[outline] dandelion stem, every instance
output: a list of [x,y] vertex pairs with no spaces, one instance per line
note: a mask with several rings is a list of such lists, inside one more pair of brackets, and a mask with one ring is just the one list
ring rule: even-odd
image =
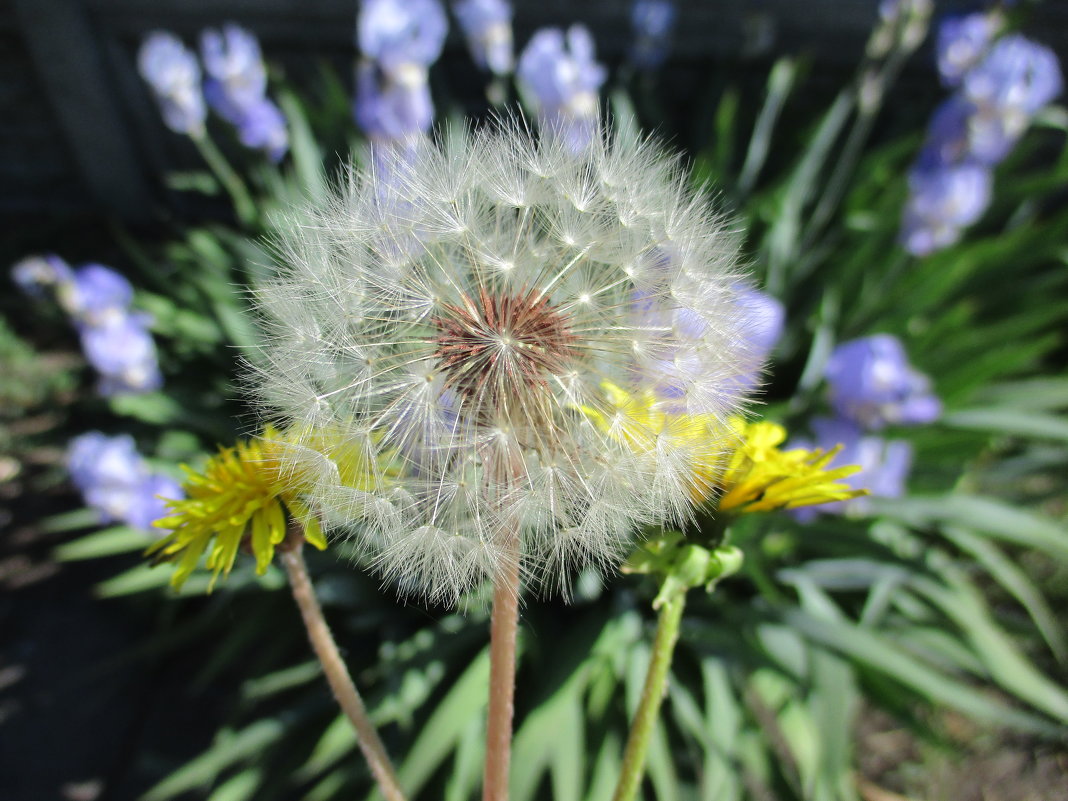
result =
[[394,768],[372,723],[362,700],[341,657],[334,639],[326,622],[314,591],[302,552],[302,539],[289,536],[288,540],[296,539],[295,547],[280,550],[280,558],[288,576],[293,596],[301,612],[308,636],[336,700],[356,730],[359,746],[384,796],[387,801],[406,801],[399,784]]
[[231,197],[238,218],[243,225],[250,226],[256,222],[257,212],[255,204],[244,182],[231,166],[223,154],[206,133],[204,135],[191,137],[201,155]]
[[513,718],[519,597],[519,538],[516,532],[509,544],[509,555],[495,579],[491,623],[489,696],[487,718],[486,755],[483,789],[483,801],[505,801],[508,797],[508,785]]
[[675,593],[666,599],[660,607],[657,631],[640,701],[633,720],[624,754],[620,777],[612,801],[633,801],[637,796],[644,773],[646,756],[662,700],[666,692],[667,680],[675,646],[678,639],[681,619],[685,605],[685,591]]

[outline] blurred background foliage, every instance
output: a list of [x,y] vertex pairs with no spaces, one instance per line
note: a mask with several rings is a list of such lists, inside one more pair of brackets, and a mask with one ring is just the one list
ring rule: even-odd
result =
[[[914,455],[905,493],[810,519],[780,514],[742,517],[731,534],[746,556],[743,573],[690,604],[650,759],[645,799],[791,799],[988,798],[1060,797],[1068,777],[1065,603],[1068,584],[1068,379],[1065,374],[1068,309],[1068,149],[1064,106],[1047,105],[994,171],[990,207],[953,242],[916,256],[902,246],[901,220],[928,117],[949,90],[938,89],[932,40],[939,24],[965,8],[936,6],[929,38],[923,2],[883,3],[917,19],[919,42],[904,42],[906,22],[864,11],[875,32],[853,76],[790,47],[681,73],[672,58],[651,67],[617,49],[599,97],[615,125],[656,132],[684,149],[696,185],[709,186],[746,235],[746,253],[761,286],[786,309],[758,412],[807,438],[811,419],[831,414],[825,370],[839,344],[877,333],[896,336],[944,405],[939,420],[923,425],[890,424],[878,436],[910,442]],[[146,314],[161,374],[159,386],[98,395],[82,348],[87,322],[51,299],[25,300],[10,285],[0,322],[0,511],[5,527],[3,620],[13,632],[0,673],[5,798],[292,799],[323,801],[367,795],[371,786],[347,722],[332,706],[277,567],[258,578],[246,559],[207,597],[207,574],[194,576],[177,595],[167,587],[170,571],[141,562],[153,534],[84,509],[67,485],[66,443],[88,430],[133,436],[142,475],[179,479],[178,463],[194,464],[257,426],[238,386],[237,360],[257,339],[246,313],[247,291],[272,263],[263,243],[274,212],[304,197],[319,197],[351,151],[362,158],[365,136],[352,122],[351,76],[324,58],[300,70],[271,68],[270,93],[284,117],[288,153],[276,163],[242,146],[226,123],[209,119],[210,153],[156,123],[157,149],[176,153],[148,222],[38,227],[4,247],[10,263],[36,250],[111,264],[134,284],[133,309]],[[309,559],[326,612],[412,798],[474,799],[480,780],[487,660],[485,598],[454,611],[397,600],[344,542]],[[582,575],[572,602],[530,598],[523,609],[513,790],[515,801],[609,799],[648,658],[655,585],[638,577]],[[438,121],[490,113],[475,90],[491,81],[453,54],[428,77]],[[978,9],[1041,39],[1029,20],[1037,8],[1024,3]],[[249,192],[255,212],[242,222],[233,212],[234,192]],[[527,38],[526,3],[515,9],[517,51]],[[71,721],[61,747],[76,756],[51,764],[64,717]],[[897,39],[880,52],[874,37],[888,26]],[[967,757],[967,775],[951,767]]]

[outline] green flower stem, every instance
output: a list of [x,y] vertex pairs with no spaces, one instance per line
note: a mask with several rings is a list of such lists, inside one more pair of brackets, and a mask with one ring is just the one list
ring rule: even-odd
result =
[[495,578],[491,622],[490,659],[490,677],[487,719],[485,768],[483,786],[483,801],[507,801],[513,718],[520,580],[519,563],[520,557],[518,532],[515,532],[505,563]]
[[912,51],[898,42],[881,69],[871,68],[865,77],[863,69],[855,88],[856,97],[854,101],[859,107],[858,116],[842,149],[838,152],[834,169],[827,181],[822,195],[807,224],[801,247],[802,253],[811,248],[839,206],[873,127],[888,92]]
[[362,700],[341,657],[314,591],[302,552],[303,537],[293,538],[291,533],[288,542],[297,541],[292,547],[280,549],[280,559],[288,576],[293,596],[301,612],[310,642],[322,666],[325,676],[338,703],[355,728],[359,746],[379,786],[386,801],[405,801],[405,796],[400,787],[394,768],[372,723]]
[[685,604],[685,590],[673,594],[662,602],[659,609],[659,618],[650,661],[639,705],[632,723],[623,759],[621,774],[612,801],[633,801],[637,796],[644,773],[646,756],[663,697],[666,693],[669,671],[674,651],[679,635],[680,625]]
[[510,82],[499,76],[495,76],[486,87],[486,96],[489,103],[496,109],[502,109],[506,106],[510,99]]
[[252,226],[256,223],[258,215],[255,203],[244,182],[230,165],[226,158],[207,134],[192,137],[201,155],[229,194],[240,222],[246,226]]

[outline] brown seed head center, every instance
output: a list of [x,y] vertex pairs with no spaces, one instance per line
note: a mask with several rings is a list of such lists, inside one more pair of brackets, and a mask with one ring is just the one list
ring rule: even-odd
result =
[[499,408],[514,402],[523,402],[530,390],[546,386],[549,376],[564,372],[575,355],[575,336],[570,329],[569,318],[533,292],[513,294],[494,293],[480,287],[477,299],[464,295],[459,305],[445,305],[443,314],[432,320],[438,330],[436,355],[446,376],[446,386],[457,390],[480,407],[487,403]]

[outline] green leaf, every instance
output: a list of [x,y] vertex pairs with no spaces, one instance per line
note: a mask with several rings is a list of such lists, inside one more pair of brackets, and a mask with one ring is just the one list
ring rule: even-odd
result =
[[780,298],[790,282],[787,272],[789,265],[798,257],[802,212],[818,188],[818,178],[832,152],[832,148],[855,105],[853,93],[843,90],[826,112],[786,185],[783,194],[772,215],[773,223],[769,228],[762,247],[769,265],[767,284],[769,292]]
[[118,415],[131,417],[152,425],[163,426],[181,420],[183,409],[175,399],[161,392],[139,394],[123,394],[110,397],[110,405],[112,412]]
[[189,191],[211,196],[218,195],[221,190],[218,180],[209,171],[172,171],[164,175],[164,183],[167,188],[176,191]]
[[39,521],[38,526],[43,533],[52,534],[61,533],[100,526],[101,515],[97,509],[83,508],[60,514],[48,516]]
[[455,747],[464,735],[471,715],[485,709],[489,672],[489,650],[483,650],[471,663],[438,705],[427,721],[398,771],[399,781],[411,797],[415,797],[433,773]]
[[300,101],[295,94],[287,90],[280,90],[278,96],[280,105],[287,119],[290,139],[290,148],[296,180],[305,197],[314,202],[323,202],[328,193],[326,176],[323,167],[323,158],[315,137],[308,123],[307,116]]
[[738,181],[739,192],[745,196],[755,184],[766,160],[774,130],[783,106],[792,89],[798,73],[798,66],[795,60],[784,58],[777,61],[770,71],[765,99],[752,133],[743,166]]
[[721,180],[729,174],[733,159],[735,136],[735,128],[740,100],[740,95],[736,89],[730,88],[724,92],[717,106],[714,121],[715,136],[711,151],[712,156],[711,160],[712,178]]
[[805,700],[818,735],[819,750],[815,776],[816,790],[810,797],[839,801],[849,801],[856,798],[853,779],[853,730],[842,722],[855,720],[860,704],[860,698],[851,666],[838,656],[820,648],[812,648],[810,657],[813,677],[811,689]]
[[125,526],[117,526],[87,535],[56,547],[53,551],[54,557],[61,561],[81,561],[146,549],[156,538],[142,531]]
[[[512,772],[510,782],[511,795],[514,801],[532,801],[535,797],[545,771],[550,770],[555,799],[580,799],[582,787],[582,754],[585,746],[581,741],[582,719],[581,695],[587,680],[589,660],[583,660],[566,678],[550,696],[529,713],[514,737]],[[578,751],[578,755],[563,752]]]
[[783,619],[808,637],[856,660],[874,671],[885,674],[912,689],[935,704],[945,704],[974,718],[1022,731],[1055,736],[1061,732],[1060,728],[1032,714],[1013,709],[960,682],[959,677],[947,675],[932,667],[919,662],[897,643],[874,632],[846,622],[827,620],[797,608],[789,608],[782,611]]
[[346,755],[351,753],[357,748],[358,742],[351,722],[345,714],[339,714],[326,728],[320,736],[307,760],[297,771],[296,777],[305,780],[324,771]]
[[556,741],[551,758],[551,783],[554,801],[582,801],[584,781],[586,743],[582,701],[578,694],[572,694],[561,710],[559,718],[561,726],[557,733]]
[[938,523],[952,524],[967,529],[988,533],[1004,541],[1040,550],[1060,560],[1068,560],[1068,531],[1062,526],[1049,519],[1002,502],[963,494],[951,494],[939,497],[925,497],[915,496],[888,501],[876,498],[871,499],[873,508],[878,514],[916,526],[928,526]]
[[1004,631],[994,624],[978,591],[960,579],[954,581],[952,586],[942,586],[929,579],[916,577],[911,584],[942,609],[945,614],[959,625],[997,683],[1043,712],[1068,724],[1068,693],[1039,672]]
[[213,302],[212,309],[227,339],[227,344],[237,348],[247,355],[251,355],[258,347],[262,341],[262,336],[253,323],[250,315],[235,299],[234,303]]
[[202,266],[211,266],[216,275],[228,278],[230,269],[232,265],[232,257],[222,246],[219,240],[209,229],[201,228],[196,228],[188,230],[187,237],[187,242],[197,261]]
[[737,763],[737,742],[742,729],[743,712],[736,693],[731,684],[727,668],[723,660],[715,657],[706,657],[702,659],[701,668],[705,700],[704,721],[710,745],[705,754],[702,781],[702,798],[708,801],[733,801],[740,797],[742,788]]
[[617,133],[630,141],[638,140],[643,136],[633,103],[628,93],[621,88],[611,92],[609,99],[613,120],[613,126]]
[[995,384],[984,388],[980,394],[980,398],[994,406],[999,407],[1045,411],[1068,408],[1068,378],[1058,377],[1041,378]]
[[301,801],[335,801],[342,793],[351,778],[351,772],[345,768],[339,768],[326,775],[302,795]]
[[1068,442],[1068,421],[1062,416],[1056,416],[1026,409],[989,407],[954,411],[945,415],[941,422],[946,426],[974,430],[987,431],[1002,435],[1012,435],[1055,440]]
[[210,796],[208,801],[249,801],[257,797],[263,781],[263,771],[258,768],[251,767],[230,778],[216,789]]
[[482,767],[485,753],[484,740],[485,725],[481,717],[475,714],[470,720],[460,739],[456,749],[453,769],[446,782],[444,801],[469,801],[474,795],[482,779]]
[[376,726],[383,726],[394,722],[409,726],[413,711],[422,707],[431,694],[437,687],[445,675],[445,667],[441,661],[431,660],[430,662],[406,669],[397,669],[397,675],[391,677],[392,684],[391,691],[382,698],[373,710],[372,719]]
[[592,767],[592,775],[585,801],[609,801],[613,796],[616,785],[622,769],[621,756],[625,744],[610,730],[605,736]]
[[223,770],[244,760],[260,756],[264,749],[278,741],[286,731],[286,721],[272,718],[260,720],[237,732],[225,730],[218,735],[215,742],[207,751],[174,772],[151,788],[141,797],[143,801],[166,801],[187,792],[209,786]]
[[1020,602],[1034,622],[1057,660],[1063,664],[1068,658],[1068,647],[1066,643],[1061,621],[1057,618],[1041,593],[1027,575],[994,544],[964,529],[948,526],[943,529],[944,536],[970,555],[989,572],[996,581]]
[[282,669],[254,679],[249,679],[242,684],[241,693],[243,698],[251,700],[261,700],[276,694],[317,680],[322,677],[322,668],[318,660],[311,660]]
[[[96,585],[95,594],[102,598],[108,598],[161,589],[167,586],[170,580],[172,572],[166,565],[155,567],[149,564],[140,564]],[[192,594],[193,590],[190,586],[199,576],[194,575],[186,582],[181,594]],[[207,587],[205,583],[201,591]]]

